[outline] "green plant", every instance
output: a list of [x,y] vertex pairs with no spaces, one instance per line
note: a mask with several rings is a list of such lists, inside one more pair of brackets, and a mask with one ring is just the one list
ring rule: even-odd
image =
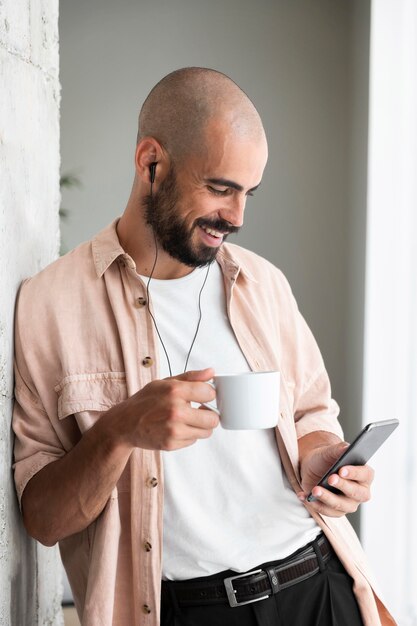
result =
[[[60,190],[66,189],[70,189],[76,187],[81,187],[81,181],[76,175],[68,173],[69,174],[63,174],[60,178]],[[60,220],[66,220],[69,214],[69,210],[65,208],[61,204],[59,211]],[[68,251],[65,245],[61,238],[60,249],[60,257]]]

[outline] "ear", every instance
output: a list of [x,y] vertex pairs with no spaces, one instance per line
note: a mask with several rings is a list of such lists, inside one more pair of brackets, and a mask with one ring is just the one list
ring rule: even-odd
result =
[[155,178],[155,184],[160,183],[168,173],[170,165],[170,160],[166,151],[157,140],[152,137],[144,137],[137,143],[135,154],[135,168],[137,177],[147,184],[150,184],[150,165],[153,163],[157,163]]

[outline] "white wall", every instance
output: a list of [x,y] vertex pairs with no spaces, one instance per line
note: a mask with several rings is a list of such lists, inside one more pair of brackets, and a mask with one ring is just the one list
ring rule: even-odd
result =
[[[72,212],[62,231],[67,249],[88,237],[123,211],[131,187],[137,110],[155,81],[173,69],[188,65],[202,65],[222,70],[236,80],[254,100],[264,120],[270,143],[270,159],[261,188],[248,207],[245,227],[236,241],[266,256],[287,273],[302,310],[317,337],[333,381],[334,393],[345,412],[341,417],[349,437],[359,426],[361,360],[348,332],[361,333],[363,312],[362,281],[363,238],[352,247],[349,233],[361,228],[365,196],[361,177],[366,166],[366,147],[361,136],[351,145],[352,124],[360,136],[367,119],[367,83],[360,78],[367,75],[369,28],[369,1],[299,0],[226,0],[158,0],[154,2],[95,0],[62,3],[60,20],[62,96],[62,171],[79,174],[84,188],[64,193],[64,205]],[[349,252],[353,250],[357,264],[349,262]],[[350,217],[351,201],[359,216]],[[349,158],[353,157],[356,165],[351,172]],[[352,178],[359,176],[358,187]]]
[[369,151],[369,186],[367,252],[364,420],[398,418],[401,425],[378,453],[374,463],[378,476],[372,506],[365,508],[362,517],[363,541],[368,554],[380,576],[381,588],[400,626],[417,626],[417,538],[415,530],[417,525],[417,388],[417,211],[417,5],[415,0],[399,0],[394,5],[387,0],[372,4]]
[[0,69],[1,87],[0,110],[0,265],[1,287],[0,310],[0,626],[57,626],[62,623],[60,606],[61,592],[59,563],[56,549],[45,549],[29,538],[23,528],[12,481],[11,469],[12,455],[12,440],[10,427],[13,389],[13,311],[16,292],[22,278],[34,274],[57,256],[59,232],[58,227],[59,184],[59,103],[58,60],[58,0],[4,0],[0,5]]

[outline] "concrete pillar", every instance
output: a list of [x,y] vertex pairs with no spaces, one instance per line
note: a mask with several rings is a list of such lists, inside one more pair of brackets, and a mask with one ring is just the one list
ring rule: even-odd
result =
[[10,426],[13,390],[12,360],[13,348],[13,314],[16,291],[22,279],[37,272],[57,256],[59,244],[59,102],[60,96],[58,74],[58,0],[0,0],[0,281],[0,583],[0,626],[57,626],[62,624],[60,567],[56,548],[44,548],[28,537],[22,525],[12,479],[12,439]]

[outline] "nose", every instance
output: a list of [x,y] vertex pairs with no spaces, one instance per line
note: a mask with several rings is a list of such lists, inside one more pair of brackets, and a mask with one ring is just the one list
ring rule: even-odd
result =
[[220,217],[236,227],[242,227],[244,219],[244,213],[246,202],[246,195],[240,194],[233,198],[233,202],[231,202],[228,206],[223,208],[219,213]]

